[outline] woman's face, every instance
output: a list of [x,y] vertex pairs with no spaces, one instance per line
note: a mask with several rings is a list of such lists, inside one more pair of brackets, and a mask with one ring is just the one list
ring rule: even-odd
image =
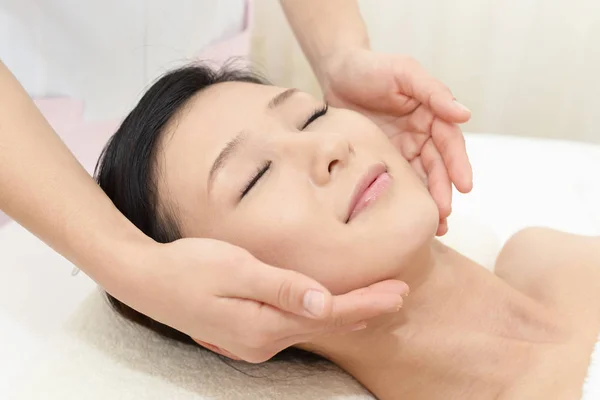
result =
[[[305,93],[269,86],[238,82],[216,84],[198,94],[176,118],[163,138],[157,155],[159,200],[162,210],[178,219],[183,237],[208,237],[223,240],[244,248],[264,262],[280,267],[299,271],[316,279],[335,294],[345,292],[396,276],[412,254],[434,237],[438,221],[438,211],[426,188],[379,128],[359,113],[330,107],[324,114],[324,104]],[[373,179],[378,179],[365,191]]]

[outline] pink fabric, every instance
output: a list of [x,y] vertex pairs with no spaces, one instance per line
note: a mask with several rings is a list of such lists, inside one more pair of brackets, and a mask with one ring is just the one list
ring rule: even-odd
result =
[[78,100],[67,98],[43,98],[34,100],[36,104],[44,116],[49,122],[53,128],[89,173],[92,173],[97,159],[103,147],[107,141],[114,132],[120,121],[103,121],[95,122],[85,121],[83,117],[84,109],[84,103]]

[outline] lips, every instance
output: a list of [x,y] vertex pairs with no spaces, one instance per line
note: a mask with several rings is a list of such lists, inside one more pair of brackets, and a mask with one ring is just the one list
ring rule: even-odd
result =
[[350,222],[357,215],[380,197],[390,185],[391,178],[387,172],[387,167],[381,162],[370,167],[367,171],[361,178],[357,184],[351,198],[346,219],[346,223]]

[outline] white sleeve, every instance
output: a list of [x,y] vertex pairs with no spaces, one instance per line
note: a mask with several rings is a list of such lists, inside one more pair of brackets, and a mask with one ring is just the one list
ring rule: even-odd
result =
[[189,61],[204,47],[242,28],[247,0],[87,0],[53,0],[49,2],[37,2],[17,0],[3,0],[0,4],[0,57],[17,77],[29,94],[35,97],[52,96],[74,97],[85,102],[86,116],[95,119],[109,119],[121,117],[134,103],[145,87],[165,70]]

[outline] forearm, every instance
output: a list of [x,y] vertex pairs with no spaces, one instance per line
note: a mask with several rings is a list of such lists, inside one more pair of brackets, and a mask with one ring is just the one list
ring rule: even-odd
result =
[[0,60],[0,208],[19,223],[103,285],[111,280],[124,246],[129,243],[142,243],[148,239],[119,212],[51,128],[30,98],[4,64]]
[[330,55],[337,51],[354,47],[369,48],[369,40],[366,28],[356,0],[280,0],[285,14],[297,39],[319,80],[322,81],[324,61]]

